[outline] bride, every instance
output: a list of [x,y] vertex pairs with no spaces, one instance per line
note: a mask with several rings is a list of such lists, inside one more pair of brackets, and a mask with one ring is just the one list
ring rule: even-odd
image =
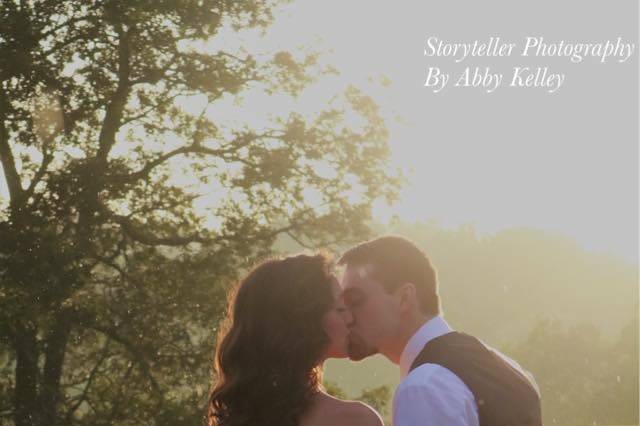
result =
[[229,303],[228,316],[218,335],[218,342],[214,365],[214,381],[208,402],[207,421],[208,426],[275,425],[291,426],[340,425],[383,426],[381,418],[372,408],[360,402],[340,400],[329,395],[323,390],[321,382],[322,365],[327,358],[345,358],[347,354],[348,323],[353,319],[339,298],[340,288],[336,279],[329,270],[329,260],[323,255],[298,255],[286,258],[265,261],[253,269],[239,284]]

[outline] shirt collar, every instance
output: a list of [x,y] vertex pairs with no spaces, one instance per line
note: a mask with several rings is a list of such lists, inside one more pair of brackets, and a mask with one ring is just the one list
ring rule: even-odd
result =
[[423,324],[408,341],[401,355],[399,365],[402,380],[408,374],[412,364],[418,355],[429,341],[444,334],[451,332],[452,328],[448,324],[441,316],[436,316]]

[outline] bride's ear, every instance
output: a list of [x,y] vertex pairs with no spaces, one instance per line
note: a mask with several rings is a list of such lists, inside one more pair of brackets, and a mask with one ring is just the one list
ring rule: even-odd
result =
[[416,286],[412,283],[408,282],[403,284],[398,288],[399,298],[399,306],[401,312],[407,312],[413,310],[416,305],[417,301]]

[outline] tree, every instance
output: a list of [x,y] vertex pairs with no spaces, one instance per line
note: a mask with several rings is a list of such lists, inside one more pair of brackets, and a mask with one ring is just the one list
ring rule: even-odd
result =
[[[266,29],[272,20],[275,3],[231,0],[95,1],[4,1],[0,13],[0,158],[9,198],[0,202],[0,366],[5,374],[0,377],[0,418],[13,420],[16,425],[93,424],[192,424],[203,415],[216,322],[224,305],[226,284],[243,268],[267,253],[280,235],[310,247],[342,243],[364,235],[373,199],[394,197],[400,180],[384,165],[388,155],[387,132],[372,100],[352,86],[326,109],[310,117],[295,112],[275,114],[265,127],[249,122],[236,125],[216,120],[209,108],[230,97],[238,97],[249,90],[296,95],[323,72],[314,53],[305,56],[276,51],[267,56],[207,47],[209,39],[233,39],[238,31],[248,28]],[[209,192],[217,202],[206,211],[198,208],[198,202]],[[364,123],[355,127],[345,122],[345,116],[359,115]],[[205,99],[197,112],[191,106]]]
[[[389,403],[391,399],[391,390],[389,386],[385,385],[372,388],[363,389],[360,395],[354,399],[365,403],[372,407],[382,416],[389,414]],[[345,391],[335,382],[325,380],[323,384],[325,390],[328,394],[340,399],[347,400],[348,397]]]
[[388,413],[388,405],[391,398],[391,391],[389,387],[385,385],[370,389],[364,389],[361,394],[357,399],[364,402],[372,407],[379,413],[383,416],[386,416]]
[[607,373],[599,383],[599,388],[595,400],[595,407],[594,411],[599,424],[638,424],[640,420],[639,407],[638,402],[640,401],[639,388],[640,381],[639,370],[640,359],[639,354],[639,320],[638,307],[636,303],[636,309],[609,352],[609,358]]
[[324,381],[323,385],[325,389],[325,390],[328,394],[340,399],[344,399],[343,400],[347,399],[347,396],[343,389],[336,383],[331,381]]
[[586,324],[566,328],[558,321],[541,321],[531,332],[527,340],[514,347],[511,352],[524,368],[532,372],[540,388],[545,424],[579,425],[596,424],[636,424],[638,420],[637,404],[638,400],[638,358],[637,313],[623,330],[618,341],[612,344],[602,339],[595,325]]

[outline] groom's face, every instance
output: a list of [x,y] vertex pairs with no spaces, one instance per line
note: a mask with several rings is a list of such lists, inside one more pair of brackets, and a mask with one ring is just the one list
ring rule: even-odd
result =
[[342,295],[346,306],[351,312],[353,320],[349,325],[350,331],[348,346],[349,357],[353,360],[359,360],[376,353],[380,352],[384,353],[396,330],[397,320],[397,310],[395,298],[386,292],[381,283],[371,276],[371,265],[348,265],[344,273],[341,285],[343,291]]

